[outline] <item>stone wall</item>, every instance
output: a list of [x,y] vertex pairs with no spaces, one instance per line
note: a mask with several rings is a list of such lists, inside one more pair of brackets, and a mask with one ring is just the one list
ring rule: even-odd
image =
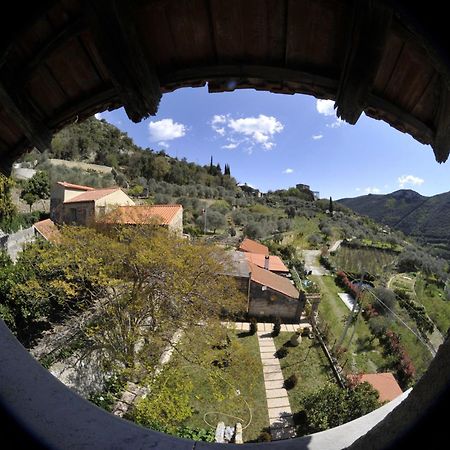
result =
[[269,320],[275,317],[279,317],[285,323],[298,323],[304,307],[304,302],[299,299],[293,299],[282,294],[267,287],[264,291],[261,285],[255,283],[251,283],[250,292],[249,311],[249,315],[258,319],[265,320]]
[[18,232],[10,234],[6,234],[0,237],[0,247],[5,250],[13,261],[16,261],[18,253],[22,250],[24,244],[31,242],[35,239],[35,234],[34,229],[35,228],[31,227],[26,229],[20,230]]

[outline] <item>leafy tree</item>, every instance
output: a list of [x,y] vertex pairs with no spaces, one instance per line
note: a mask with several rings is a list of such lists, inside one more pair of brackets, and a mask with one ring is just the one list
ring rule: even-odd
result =
[[16,209],[11,198],[12,180],[0,174],[0,228],[4,231],[9,231],[10,224],[12,219],[16,213]]
[[244,230],[244,234],[250,238],[255,239],[263,237],[264,232],[263,229],[260,224],[256,223],[249,223],[245,226]]
[[332,215],[333,217],[333,203],[332,198],[330,195],[329,204],[328,210],[331,217]]
[[326,430],[330,428],[338,426],[362,416],[381,406],[379,400],[379,394],[370,384],[364,382],[351,389],[343,389],[334,384],[328,384],[317,391],[304,397],[303,403],[306,419],[302,427],[303,434],[308,434]]
[[49,177],[47,173],[42,171],[38,171],[33,177],[28,180],[23,189],[20,196],[29,206],[31,211],[32,206],[37,200],[42,199],[40,200],[48,199],[50,195],[50,184]]
[[190,394],[193,388],[193,384],[181,370],[172,368],[167,368],[155,378],[149,376],[143,383],[150,392],[150,394],[139,399],[136,404],[133,414],[134,421],[144,426],[151,428],[157,428],[162,427],[167,432],[176,432],[178,424],[188,418],[192,415],[192,410],[190,406]]
[[[206,213],[206,225],[207,229],[213,229],[215,235],[217,228],[223,228],[226,224],[225,216],[218,211],[212,209],[208,209]],[[205,222],[204,216],[199,216],[198,221],[198,226],[204,226],[204,220]]]

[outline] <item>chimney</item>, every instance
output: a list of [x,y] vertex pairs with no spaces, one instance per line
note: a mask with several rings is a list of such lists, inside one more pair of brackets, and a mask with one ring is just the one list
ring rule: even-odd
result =
[[267,254],[265,257],[264,265],[264,269],[269,270],[269,257]]

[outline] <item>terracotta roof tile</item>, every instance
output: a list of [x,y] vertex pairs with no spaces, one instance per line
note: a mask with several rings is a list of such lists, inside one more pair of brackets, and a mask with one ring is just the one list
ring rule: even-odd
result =
[[38,222],[33,225],[35,229],[39,232],[39,234],[47,240],[49,241],[53,241],[58,237],[60,233],[54,222],[50,219],[46,219]]
[[88,191],[92,191],[96,189],[95,188],[87,186],[79,185],[74,184],[65,182],[57,182],[57,184],[67,188],[78,190]]
[[[275,272],[289,272],[289,270],[284,264],[282,260],[277,256],[269,255],[269,265],[268,270]],[[253,263],[262,268],[265,268],[265,260],[266,256],[263,254],[245,252],[245,256],[249,262]]]
[[255,253],[266,255],[269,255],[269,251],[268,247],[260,243],[255,241],[248,238],[245,238],[242,242],[239,247],[239,250],[246,252]]
[[251,280],[257,283],[268,287],[273,290],[281,293],[287,296],[295,299],[299,298],[299,292],[291,282],[286,278],[273,273],[268,270],[262,269],[253,263],[249,262],[249,266],[251,273]]
[[401,389],[392,373],[388,372],[387,373],[383,373],[363,374],[361,377],[361,382],[367,382],[373,386],[379,393],[379,397],[381,402],[390,401],[394,399],[403,393],[402,389]]
[[178,212],[183,209],[182,205],[176,204],[169,204],[165,205],[147,205],[125,206],[119,206],[111,215],[115,223],[132,224],[142,224],[147,223],[152,219],[156,219],[160,225],[169,225],[175,217]]
[[97,189],[90,191],[82,193],[64,202],[65,204],[82,202],[95,201],[100,199],[110,194],[119,190],[119,188],[110,188],[106,189]]

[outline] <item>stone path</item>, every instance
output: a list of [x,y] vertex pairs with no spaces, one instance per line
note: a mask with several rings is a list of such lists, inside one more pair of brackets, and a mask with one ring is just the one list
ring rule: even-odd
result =
[[[281,332],[294,332],[300,327],[311,327],[310,323],[305,320],[298,324],[281,324]],[[249,331],[250,327],[250,322],[222,322],[222,324],[230,328],[234,327],[238,331]],[[273,328],[273,323],[258,323],[257,325],[258,331],[272,332]]]
[[[287,392],[283,385],[284,380],[279,361],[275,356],[276,349],[271,334],[273,328],[273,324],[258,324],[258,330],[257,334],[263,368],[263,374],[267,400],[270,430],[273,440],[288,439],[296,436],[295,429]],[[293,325],[283,325],[287,327],[296,327]],[[290,329],[285,331],[291,331]]]
[[305,264],[305,270],[313,272],[310,274],[321,276],[329,274],[329,272],[321,265],[319,261],[321,250],[304,250],[302,252]]

